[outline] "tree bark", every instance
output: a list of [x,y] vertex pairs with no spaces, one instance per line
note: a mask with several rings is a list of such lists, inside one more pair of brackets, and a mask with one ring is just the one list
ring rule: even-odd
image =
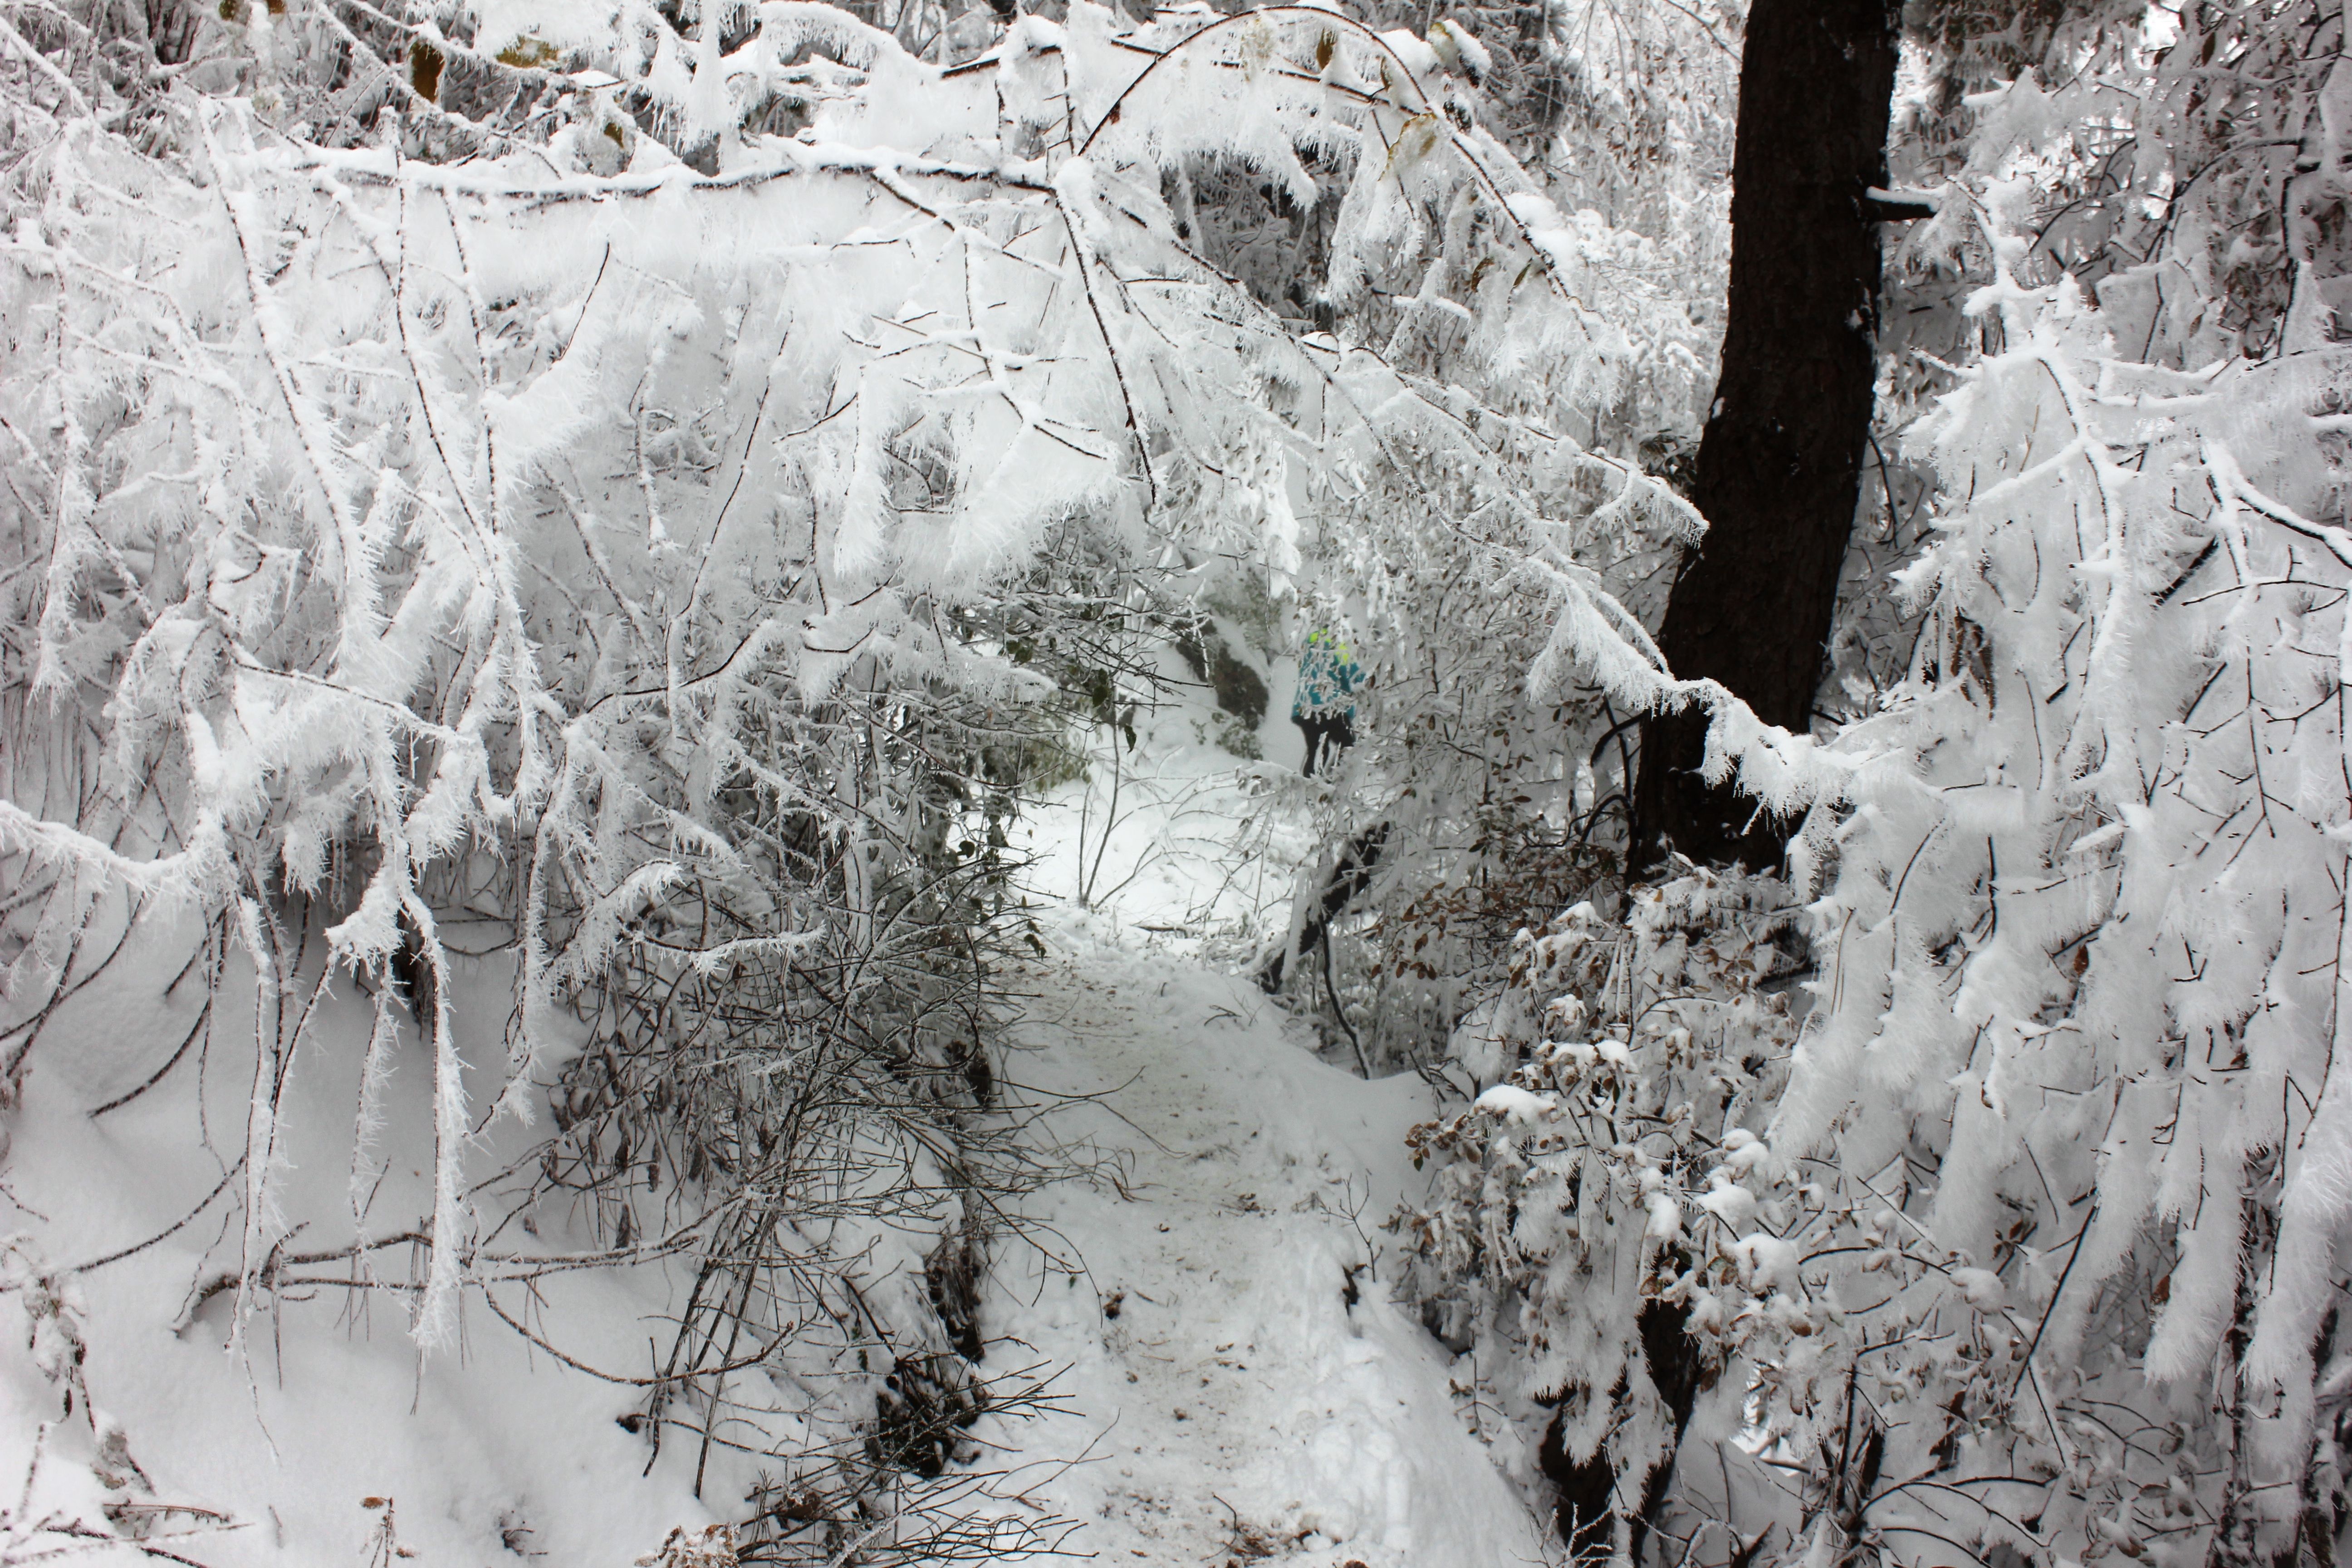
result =
[[[1718,679],[1769,721],[1802,733],[1810,725],[1872,421],[1881,254],[1870,188],[1884,185],[1900,6],[1892,0],[1754,0],[1748,19],[1734,163],[1728,307],[1717,389],[1698,454],[1692,498],[1711,526],[1673,587],[1658,642],[1675,675]],[[1706,718],[1688,710],[1645,722],[1633,805],[1633,865],[1642,869],[1674,849],[1701,861],[1770,868],[1782,855],[1784,825],[1756,818],[1756,802],[1700,777]]]

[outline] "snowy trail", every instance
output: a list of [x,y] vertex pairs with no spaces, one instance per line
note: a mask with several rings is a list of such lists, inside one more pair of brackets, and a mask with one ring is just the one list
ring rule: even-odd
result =
[[[999,1239],[982,1327],[992,1344],[984,1375],[1048,1373],[1058,1408],[1036,1420],[990,1415],[977,1428],[1033,1507],[1077,1524],[1064,1551],[1171,1568],[1271,1561],[1328,1568],[1498,1568],[1547,1561],[1546,1534],[1455,1407],[1444,1352],[1390,1299],[1391,1239],[1380,1226],[1412,1183],[1403,1132],[1432,1111],[1428,1090],[1411,1074],[1369,1084],[1315,1058],[1302,1026],[1251,985],[1143,932],[1244,922],[1217,848],[1174,854],[1174,812],[1160,808],[1124,822],[1110,860],[1160,847],[1116,917],[1049,903],[1034,910],[1049,955],[1003,975],[1023,1011],[1003,1066],[1011,1092],[1055,1105],[1037,1130],[1111,1181],[1073,1175],[1022,1199],[1025,1230]],[[721,1455],[699,1499],[692,1445],[669,1444],[653,1466],[632,1417],[642,1391],[556,1360],[471,1305],[459,1352],[419,1359],[397,1304],[310,1287],[274,1297],[236,1342],[232,1292],[191,1310],[192,1289],[236,1255],[219,1213],[185,1196],[212,1190],[227,1162],[208,1152],[205,1129],[241,1127],[251,1058],[226,1024],[156,1089],[100,1120],[88,1114],[152,1072],[199,1005],[131,987],[84,995],[13,1121],[5,1212],[39,1256],[89,1268],[87,1377],[94,1405],[120,1419],[158,1498],[198,1504],[227,1521],[192,1553],[212,1565],[356,1564],[382,1559],[387,1514],[368,1499],[397,1499],[397,1546],[457,1568],[516,1560],[623,1568],[667,1536],[734,1513],[761,1462]],[[286,1089],[284,1223],[327,1249],[350,1228],[351,1114],[370,1012],[352,986],[329,999]],[[565,1274],[541,1282],[538,1326],[583,1365],[631,1373],[686,1283],[676,1264]],[[379,1206],[418,1213],[429,1196],[431,1076],[413,1050],[391,1080]],[[56,1393],[22,1355],[1,1359],[0,1485],[17,1487]],[[453,990],[461,1053],[495,1060],[512,975],[495,960],[459,971]],[[96,1516],[93,1434],[66,1428],[47,1472],[61,1506]],[[1066,870],[1081,840],[1066,810],[1041,809],[1031,825],[1046,864]],[[539,1215],[546,1244],[583,1247],[593,1238],[556,1206]],[[1185,810],[1229,812],[1240,786],[1184,787]],[[1260,849],[1250,865],[1284,887],[1289,868]],[[1280,823],[1271,841],[1287,854],[1304,834]]]
[[1024,1463],[1078,1459],[1029,1495],[1083,1523],[1068,1547],[1116,1560],[1172,1564],[1277,1560],[1381,1568],[1486,1568],[1544,1561],[1543,1533],[1454,1408],[1443,1352],[1389,1299],[1382,1220],[1412,1174],[1401,1141],[1407,1127],[1430,1114],[1427,1090],[1411,1075],[1367,1084],[1320,1061],[1283,1028],[1284,1015],[1245,982],[1165,954],[1119,950],[1074,914],[1051,961],[1012,977],[1033,991],[1013,1078],[1058,1094],[1110,1094],[1061,1113],[1063,1131],[1124,1165],[1126,1197],[1109,1184],[1067,1180],[1030,1201],[1037,1245],[1002,1247],[990,1327],[1059,1366],[1067,1411],[1001,1432]]

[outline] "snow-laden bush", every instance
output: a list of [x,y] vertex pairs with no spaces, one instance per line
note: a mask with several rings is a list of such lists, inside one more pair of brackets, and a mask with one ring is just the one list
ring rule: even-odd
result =
[[[869,317],[809,240],[803,275],[777,279],[772,251],[844,217],[772,195],[769,229],[693,210],[709,194],[642,186],[606,203],[586,183],[407,163],[394,152],[335,155],[268,133],[238,104],[190,99],[167,110],[185,161],[153,161],[79,122],[27,169],[8,285],[7,407],[22,540],[9,694],[10,1087],[73,1038],[49,1023],[67,994],[137,977],[102,965],[124,920],[193,903],[223,923],[193,962],[218,977],[232,944],[257,973],[259,1058],[236,1184],[243,1214],[223,1270],[244,1311],[275,1290],[375,1280],[383,1259],[422,1243],[415,1331],[446,1343],[465,1288],[518,1323],[538,1272],[687,1251],[717,1274],[692,1296],[649,1396],[652,1438],[682,1423],[707,1447],[719,1391],[756,1401],[740,1336],[810,1378],[848,1377],[804,1446],[854,1456],[893,1397],[888,1363],[938,1394],[888,1458],[922,1450],[971,1407],[936,1285],[971,1270],[1002,1138],[970,1125],[988,1102],[993,1001],[982,994],[1007,868],[987,825],[1010,807],[981,750],[1027,731],[1042,681],[951,637],[925,570],[968,570],[951,550],[908,572],[896,510],[924,503],[862,406],[921,395],[914,355],[866,376],[837,360]],[[364,1047],[347,1234],[288,1244],[281,1107],[297,1056]],[[382,1212],[383,1096],[405,1035],[431,1052],[437,1180],[428,1213]],[[517,1003],[504,1063],[460,1060],[453,953],[511,953]],[[591,1192],[585,1255],[520,1237],[507,1222],[572,1190]],[[531,1121],[551,1100],[556,1130],[499,1185],[483,1119]],[[328,993],[356,976],[374,988],[373,1037],[347,1042],[318,1023]],[[911,299],[930,258],[905,251],[903,272],[859,258],[855,282]],[[827,1510],[856,1512],[867,1482],[849,1481]]]
[[[1319,895],[1361,845],[1378,845],[1353,906],[1334,921],[1332,994],[1357,1018],[1372,1058],[1395,1065],[1433,1058],[1522,923],[1570,901],[1617,864],[1634,713],[1591,681],[1544,681],[1531,672],[1549,638],[1557,575],[1579,572],[1633,610],[1654,609],[1665,563],[1699,526],[1687,504],[1628,455],[1609,467],[1546,447],[1544,431],[1520,427],[1513,443],[1540,510],[1494,500],[1506,488],[1433,441],[1411,444],[1418,460],[1334,519],[1315,551],[1318,597],[1357,632],[1354,646],[1369,679],[1357,707],[1356,739],[1318,813],[1327,843],[1293,900],[1297,942],[1314,946]],[[1302,952],[1294,988],[1321,985],[1317,955]],[[1662,287],[1646,301],[1662,313],[1675,308]]]
[[[2345,510],[2339,419],[2352,363],[2332,348],[2184,372],[2132,363],[2070,278],[2036,289],[2017,282],[2024,245],[2000,241],[2000,277],[1971,307],[1999,321],[2003,342],[1914,436],[1953,498],[1908,585],[1929,613],[1911,685],[1839,742],[1855,760],[1845,814],[1817,813],[1802,842],[1830,882],[1817,911],[1824,1001],[1770,1133],[1784,1158],[1830,1151],[1851,1203],[1865,1189],[1979,1271],[2010,1377],[1971,1386],[1954,1415],[1991,1428],[1972,1463],[2053,1472],[2052,1497],[1982,1495],[1983,1508],[2079,1535],[2086,1553],[2210,1526],[2223,1557],[2287,1551],[2306,1528],[2333,1538],[2344,1480],[2319,1433],[2339,1310],[2347,1083],[2336,1069],[2346,824],[2352,819],[2341,711],[2343,606],[2352,542],[2335,521]],[[2084,1426],[2114,1400],[2192,1447],[2192,1464]],[[2185,1468],[2202,1477],[2184,1520],[2137,1493]],[[1936,1439],[1920,1416],[1889,1422],[1891,1450],[1923,1468]]]
[[[1912,15],[1945,62],[1946,80],[1924,84],[1922,110],[1943,110],[1940,124],[1915,126],[1918,179],[1976,185],[2014,174],[2030,178],[2037,193],[2032,249],[2037,264],[2063,266],[2093,287],[2126,280],[2147,298],[2116,333],[2125,356],[2193,368],[2223,354],[2270,355],[2289,348],[2290,318],[2302,311],[2305,329],[2352,300],[2352,250],[2343,220],[2346,190],[2340,157],[2352,96],[2344,13],[2324,0],[2213,0],[2153,10],[2127,0],[2002,1],[1919,6]],[[1914,254],[1975,238],[1975,219],[1957,203],[1909,237]]]
[[1672,1464],[1702,1394],[1745,1369],[1728,1313],[1709,1297],[1702,1309],[1681,1280],[1752,1278],[1778,1263],[1741,1235],[1758,1215],[1757,1199],[1738,1184],[1767,1154],[1748,1125],[1769,1111],[1785,1082],[1795,1023],[1779,982],[1792,963],[1797,910],[1776,882],[1696,871],[1659,888],[1635,888],[1619,921],[1582,901],[1539,931],[1517,933],[1506,985],[1471,1012],[1451,1043],[1451,1055],[1481,1091],[1469,1108],[1412,1130],[1415,1162],[1434,1164],[1429,1198],[1395,1219],[1409,1258],[1406,1285],[1433,1333],[1467,1359],[1471,1389],[1497,1398],[1515,1441],[1500,1445],[1507,1467],[1535,1490],[1549,1480],[1562,1531],[1578,1555],[1638,1554],[1673,1478]]
[[[2352,789],[2341,710],[2352,537],[2343,530],[2348,356],[2333,345],[2183,372],[2128,357],[2116,331],[2144,326],[2127,279],[2104,311],[2068,277],[2028,285],[2022,184],[1990,193],[1997,276],[1969,304],[1999,342],[1909,437],[1942,486],[1933,540],[1903,581],[1926,625],[1906,681],[1825,746],[1770,735],[1715,693],[1714,759],[1780,808],[1811,806],[1795,853],[1819,971],[1783,1093],[1721,1131],[1699,1128],[1692,1180],[1661,1177],[1655,1230],[1625,1238],[1613,1264],[1643,1284],[1605,1317],[1619,1345],[1635,1338],[1636,1299],[1675,1305],[1704,1363],[1723,1365],[1719,1485],[1685,1452],[1676,1495],[1615,1506],[1660,1528],[1712,1530],[1717,1556],[1748,1552],[1769,1519],[1776,1557],[1945,1550],[2232,1562],[2325,1561],[2344,1524],[2346,1110],[2338,1037]],[[1580,1211],[1520,1190],[1549,1129],[1479,1132],[1464,1121],[1458,1157],[1511,1179],[1456,1196],[1429,1255],[1461,1279],[1493,1267],[1466,1237],[1559,1238]],[[1620,1475],[1645,1473],[1656,1450],[1639,1379],[1627,1376],[1608,1442]],[[1570,1335],[1594,1297],[1519,1287],[1519,1344]],[[1534,1093],[1597,1036],[1569,1016],[1549,1019],[1513,1093]],[[1517,1385],[1547,1397],[1610,1389],[1549,1371]],[[1779,1502],[1742,1459],[1792,1468]],[[1569,1159],[1625,1148],[1614,1131]]]
[[72,1271],[54,1265],[26,1235],[0,1238],[0,1302],[5,1302],[7,1349],[0,1352],[0,1371],[13,1406],[31,1417],[28,1425],[0,1435],[0,1473],[8,1477],[0,1509],[0,1564],[17,1565],[80,1558],[189,1560],[178,1549],[230,1523],[211,1508],[158,1500],[121,1425],[92,1404],[87,1376],[89,1305]]
[[[1767,731],[1723,692],[1624,669],[1620,701],[1701,701],[1714,711],[1710,763],[1806,826],[1794,849],[1818,970],[1785,1092],[1686,1157],[1704,1182],[1659,1184],[1682,1237],[1640,1239],[1645,1292],[1550,1294],[1533,1278],[1511,1288],[1472,1236],[1556,1248],[1571,1212],[1517,1187],[1563,1132],[1505,1094],[1448,1147],[1452,1201],[1424,1215],[1421,1288],[1440,1311],[1492,1313],[1477,1369],[1534,1444],[1549,1398],[1611,1401],[1601,1455],[1656,1484],[1656,1390],[1685,1356],[1725,1370],[1693,1421],[1717,1453],[1685,1447],[1670,1489],[1620,1488],[1608,1509],[1701,1561],[1850,1560],[2327,1562],[2347,1523],[2343,1080],[2336,1050],[2350,797],[2341,710],[2347,571],[2344,414],[2344,16],[2325,5],[1993,7],[1997,45],[2043,70],[1969,101],[1937,218],[1914,234],[1913,258],[1978,268],[1957,362],[1894,378],[1898,393],[1948,388],[1903,446],[1937,481],[1928,542],[1884,623],[1920,627],[1905,676],[1823,742]],[[1602,1342],[1641,1346],[1642,1378],[1522,1377],[1531,1343],[1580,1331],[1591,1300],[1608,1304]],[[1557,1018],[1494,1061],[1528,1094],[1585,1029]],[[1461,1037],[1466,1060],[1517,1036],[1483,1026]],[[1572,1450],[1550,1456],[1564,1503],[1579,1502]],[[1642,1335],[1661,1303],[1694,1337]]]

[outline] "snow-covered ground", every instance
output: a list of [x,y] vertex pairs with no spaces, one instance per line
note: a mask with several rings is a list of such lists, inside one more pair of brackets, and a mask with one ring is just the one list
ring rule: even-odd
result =
[[1057,1373],[1055,1414],[989,1431],[1045,1479],[1024,1494],[1080,1523],[1066,1546],[1107,1563],[1215,1563],[1260,1558],[1372,1568],[1489,1568],[1547,1561],[1547,1536],[1456,1408],[1444,1351],[1391,1297],[1392,1240],[1381,1225],[1417,1184],[1402,1137],[1436,1109],[1429,1088],[1411,1073],[1370,1083],[1318,1058],[1313,1033],[1232,969],[1253,944],[1279,938],[1298,868],[1313,847],[1305,816],[1316,786],[1298,780],[1286,668],[1277,665],[1257,763],[1207,744],[1217,720],[1195,689],[1139,719],[1139,745],[1113,763],[1103,737],[1090,778],[1039,803],[1023,828],[1034,887],[1063,898],[1043,919],[1048,955],[1010,977],[1026,1002],[1006,1077],[1055,1110],[1045,1123],[1097,1176],[1075,1175],[1029,1200],[1025,1233],[1001,1243],[987,1332]]
[[[648,1475],[646,1443],[619,1425],[642,1391],[565,1367],[468,1300],[456,1351],[422,1358],[410,1338],[404,1295],[293,1283],[306,1276],[350,1276],[349,1261],[308,1268],[292,1260],[343,1245],[354,1232],[349,1181],[359,1052],[368,1037],[368,1002],[346,981],[292,1060],[283,1118],[281,1290],[236,1327],[235,1291],[218,1287],[239,1256],[235,1217],[252,1072],[251,971],[231,960],[216,1023],[148,1092],[116,1111],[92,1116],[172,1058],[201,1005],[194,985],[166,990],[176,964],[139,962],[136,951],[105,985],[85,992],[44,1038],[16,1114],[0,1232],[47,1265],[70,1270],[89,1397],[101,1429],[115,1423],[152,1501],[203,1509],[155,1514],[155,1544],[212,1567],[362,1568],[396,1551],[455,1568],[530,1560],[593,1568],[631,1563],[675,1527],[712,1517],[692,1496],[692,1458],[676,1443]],[[90,1471],[99,1436],[22,1352],[24,1287],[1,1309],[0,1500],[16,1523],[95,1519],[106,1501]],[[586,1365],[638,1374],[678,1284],[651,1267],[555,1275],[529,1309],[516,1286],[498,1293]],[[379,1215],[419,1212],[430,1199],[429,1060],[405,1039],[391,1079],[373,1207]],[[456,994],[459,1049],[475,1060],[498,1059],[509,972],[503,962],[481,964]],[[13,1546],[0,1531],[0,1563],[28,1562],[60,1541],[36,1534]],[[43,1421],[52,1422],[26,1508],[16,1508]],[[374,1265],[395,1287],[409,1277],[406,1247]],[[554,1247],[588,1242],[550,1215],[544,1237]]]
[[1061,1111],[1056,1123],[1118,1163],[1120,1182],[1069,1180],[1031,1200],[1029,1238],[1002,1247],[989,1328],[1061,1366],[1066,1411],[1004,1432],[1026,1461],[1076,1460],[1028,1493],[1084,1523],[1068,1545],[1112,1563],[1197,1563],[1260,1558],[1383,1568],[1488,1568],[1545,1560],[1542,1532],[1455,1410],[1443,1350],[1391,1299],[1382,1221],[1413,1176],[1401,1138],[1433,1109],[1428,1089],[1412,1075],[1368,1083],[1318,1060],[1296,1026],[1244,979],[1223,975],[1074,910],[1055,924],[1056,956],[1017,977],[1034,988],[1012,1077],[1049,1094],[1101,1097]]
[[[1316,847],[1307,816],[1322,784],[1299,778],[1303,735],[1288,720],[1292,679],[1286,660],[1255,667],[1271,689],[1266,713],[1251,733],[1261,757],[1244,760],[1217,742],[1221,726],[1242,728],[1221,717],[1210,694],[1193,681],[1174,652],[1158,655],[1163,688],[1158,702],[1133,713],[1134,742],[1098,726],[1072,731],[1088,755],[1088,774],[1028,804],[1014,832],[1016,850],[1028,858],[1024,883],[1045,900],[1080,903],[1131,933],[1203,939],[1207,952],[1229,962],[1252,942],[1281,934],[1300,866]],[[1230,646],[1252,660],[1257,656],[1236,637]]]

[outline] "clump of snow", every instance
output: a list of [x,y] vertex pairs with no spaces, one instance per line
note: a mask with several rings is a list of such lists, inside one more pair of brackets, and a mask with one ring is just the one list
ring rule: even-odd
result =
[[1491,1116],[1520,1125],[1529,1125],[1556,1114],[1558,1103],[1550,1097],[1538,1094],[1510,1084],[1498,1084],[1480,1093],[1475,1102],[1476,1108]]

